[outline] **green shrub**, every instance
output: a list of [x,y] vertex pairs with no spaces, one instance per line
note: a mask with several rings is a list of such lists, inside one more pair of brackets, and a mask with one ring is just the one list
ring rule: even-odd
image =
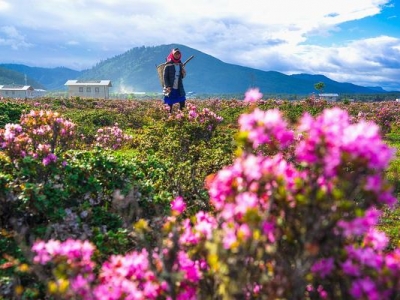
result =
[[27,110],[28,106],[21,104],[9,102],[0,102],[0,128],[5,126],[8,123],[18,123],[21,116],[24,110]]

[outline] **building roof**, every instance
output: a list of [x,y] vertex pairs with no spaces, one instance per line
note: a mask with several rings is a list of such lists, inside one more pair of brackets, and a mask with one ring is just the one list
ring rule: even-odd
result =
[[111,80],[86,80],[88,81],[82,80],[68,80],[65,84],[65,85],[70,86],[105,86],[112,87]]
[[22,91],[33,90],[35,89],[31,86],[25,85],[27,86],[10,85],[1,85],[0,88],[0,90],[9,91]]

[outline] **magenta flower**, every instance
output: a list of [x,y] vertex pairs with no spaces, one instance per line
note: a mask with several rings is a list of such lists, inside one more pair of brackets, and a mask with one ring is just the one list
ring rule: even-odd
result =
[[322,278],[324,278],[329,275],[332,271],[334,267],[334,259],[332,258],[329,258],[325,259],[321,259],[314,264],[311,268],[311,271],[316,274],[317,274]]
[[248,210],[257,208],[259,201],[257,194],[246,192],[239,194],[236,198],[236,203],[235,214],[240,218],[245,215]]
[[263,95],[259,90],[258,88],[253,88],[255,89],[249,89],[245,94],[244,102],[255,102],[261,99],[262,99]]
[[294,138],[293,132],[287,128],[287,123],[282,118],[282,113],[277,109],[272,109],[267,111],[263,111],[257,108],[252,113],[248,114],[244,114],[240,116],[238,121],[240,126],[240,130],[248,133],[248,140],[253,143],[253,147],[256,148],[263,144],[276,146],[278,148],[285,148],[290,145]]
[[350,293],[354,298],[359,299],[363,299],[380,300],[382,299],[378,292],[376,284],[375,284],[371,278],[367,277],[366,278],[355,280],[352,284],[350,291]]
[[178,254],[178,261],[179,271],[183,271],[185,280],[187,280],[191,282],[198,282],[201,278],[202,275],[199,267],[199,263],[196,261],[191,260],[186,252],[182,251],[181,250]]
[[275,224],[272,222],[265,221],[262,226],[262,229],[264,234],[269,242],[274,243],[276,239],[275,238],[274,234],[275,230]]
[[237,242],[237,236],[235,228],[234,228],[226,223],[223,223],[222,226],[223,232],[224,230],[223,242],[223,246],[225,249],[229,249],[234,246]]
[[173,212],[174,213],[179,214],[183,213],[186,208],[186,204],[183,199],[182,197],[178,196],[171,202],[171,208]]
[[389,239],[384,232],[378,230],[374,228],[370,228],[369,230],[364,237],[364,242],[365,244],[370,246],[374,249],[377,250],[383,250],[387,247],[389,243]]
[[362,273],[361,272],[359,265],[353,262],[351,259],[347,259],[344,263],[341,264],[342,270],[347,274],[353,276],[358,276]]
[[[198,243],[199,243],[199,236],[193,232],[193,230],[189,219],[186,219],[182,221],[182,226],[183,230],[179,238],[179,243],[182,245],[194,245]],[[171,236],[172,238],[172,233]]]
[[196,214],[196,222],[194,226],[195,230],[207,239],[209,239],[212,237],[212,233],[215,227],[216,229],[217,225],[217,222],[213,216],[208,213],[201,211]]
[[53,162],[56,162],[57,160],[57,156],[53,153],[49,153],[43,160],[42,162],[44,166],[46,166]]
[[351,154],[354,158],[363,158],[368,160],[369,168],[381,170],[386,169],[395,152],[395,150],[386,145],[379,135],[379,128],[376,124],[369,122],[362,121],[356,124],[353,124],[344,130],[343,137],[343,149]]
[[373,226],[377,225],[380,217],[381,213],[380,211],[373,207],[365,212],[364,216],[359,217],[355,217],[353,220],[349,221],[340,220],[337,224],[339,228],[343,229],[343,235],[347,237],[352,236],[359,236],[367,232]]

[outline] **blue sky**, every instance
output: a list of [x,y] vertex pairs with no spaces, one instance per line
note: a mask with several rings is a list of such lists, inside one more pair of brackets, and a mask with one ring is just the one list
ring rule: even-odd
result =
[[232,0],[170,0],[0,0],[0,63],[15,63],[48,68],[62,66],[77,70],[87,69],[99,62],[123,53],[134,47],[155,46],[174,43],[186,45],[213,56],[225,62],[251,67],[267,71],[277,71],[286,74],[306,73],[311,74],[321,74],[340,82],[349,82],[364,86],[380,86],[389,91],[400,91],[400,0],[384,0],[248,0],[244,1]]

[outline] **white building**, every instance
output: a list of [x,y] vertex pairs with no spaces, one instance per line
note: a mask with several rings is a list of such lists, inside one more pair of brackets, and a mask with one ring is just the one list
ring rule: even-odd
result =
[[333,102],[337,101],[339,97],[339,95],[335,93],[323,93],[318,95],[320,100],[332,101]]
[[80,80],[68,80],[65,84],[68,88],[68,97],[92,98],[109,99],[109,87],[113,87],[110,80],[92,80],[88,81]]
[[47,90],[41,89],[34,89],[33,94],[32,93],[33,98],[38,98],[43,97],[47,94]]
[[28,98],[33,98],[34,96],[34,88],[30,86],[26,85],[25,86],[9,85],[0,85],[0,97],[7,98],[19,98],[23,99]]

